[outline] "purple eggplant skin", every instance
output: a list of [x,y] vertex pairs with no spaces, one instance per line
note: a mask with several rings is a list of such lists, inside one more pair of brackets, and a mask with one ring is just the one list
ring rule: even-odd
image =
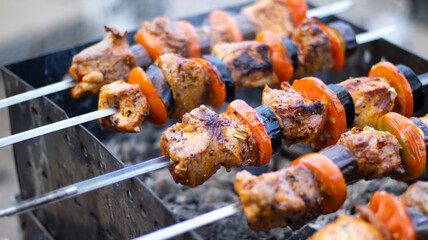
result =
[[328,84],[328,87],[336,94],[344,108],[346,113],[346,116],[347,126],[350,127],[352,126],[355,116],[355,106],[351,95],[348,90],[344,87],[339,85],[333,84]]
[[146,71],[146,73],[150,79],[157,93],[163,102],[167,110],[167,112],[170,112],[174,106],[175,102],[172,93],[171,89],[164,75],[162,70],[155,64],[151,64]]
[[262,119],[268,134],[271,140],[272,149],[273,149],[272,155],[274,155],[280,152],[282,143],[282,132],[277,118],[275,114],[271,108],[268,105],[264,104],[255,108],[256,111],[260,118]]
[[136,58],[137,66],[139,66],[145,69],[151,64],[152,64],[152,60],[151,60],[150,56],[147,51],[142,45],[138,44],[135,44],[131,46],[131,51],[132,51]]
[[400,72],[404,75],[408,82],[411,88],[414,102],[414,111],[417,111],[422,109],[424,105],[425,96],[424,87],[422,83],[418,77],[411,68],[408,67],[404,65],[401,64],[396,66]]
[[288,38],[282,38],[282,42],[284,47],[286,48],[287,52],[288,55],[293,64],[293,68],[295,72],[296,71],[299,65],[298,56],[298,51],[296,46],[292,40]]
[[349,56],[355,53],[358,45],[356,41],[356,35],[351,25],[342,21],[333,21],[335,22],[328,23],[327,26],[331,27],[337,30],[342,36],[344,40],[346,45],[345,54],[347,56]]
[[204,55],[203,58],[206,59],[211,62],[211,64],[215,66],[218,70],[221,75],[223,82],[225,82],[226,86],[226,101],[229,102],[235,100],[235,86],[230,72],[225,62],[221,59],[217,57],[210,55]]
[[254,40],[256,37],[256,31],[255,27],[248,16],[243,14],[237,13],[232,13],[232,15],[235,19],[237,23],[242,34],[244,40]]
[[412,207],[406,207],[406,210],[409,217],[411,221],[415,231],[417,240],[427,240],[428,238],[428,218],[423,213],[416,209]]
[[325,148],[318,153],[327,157],[334,162],[336,166],[340,169],[344,177],[347,184],[350,184],[360,180],[358,177],[359,172],[357,159],[349,149],[344,146],[338,144]]
[[422,131],[424,135],[423,137],[424,137],[425,144],[428,150],[428,128],[425,123],[421,120],[417,118],[411,118],[412,123]]
[[197,28],[195,29],[197,34],[200,46],[200,48],[201,54],[209,54],[211,51],[211,42],[210,37],[206,31],[202,28]]

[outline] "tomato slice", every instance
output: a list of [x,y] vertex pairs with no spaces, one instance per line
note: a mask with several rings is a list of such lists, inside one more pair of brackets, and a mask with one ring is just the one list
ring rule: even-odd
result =
[[292,88],[296,91],[301,93],[313,101],[321,101],[326,108],[327,112],[327,120],[324,129],[319,137],[312,142],[314,148],[320,149],[334,144],[337,142],[341,134],[347,131],[346,113],[344,108],[337,96],[330,88],[319,79],[314,77],[308,77],[293,81]]
[[332,44],[331,49],[335,63],[335,64],[332,70],[337,72],[341,71],[344,65],[345,59],[345,53],[344,49],[341,45],[341,43],[340,38],[335,34],[340,34],[336,31],[334,31],[325,25],[323,23],[319,22],[319,26],[324,30],[330,38]]
[[217,68],[208,61],[208,60],[200,58],[195,58],[195,61],[199,62],[209,74],[210,78],[210,83],[208,89],[208,94],[204,95],[204,102],[214,107],[214,108],[218,108],[222,107],[226,99],[226,86],[224,82],[223,82],[221,78],[221,74],[219,73]]
[[294,71],[292,62],[285,47],[282,42],[282,38],[278,35],[270,31],[264,31],[257,35],[256,40],[264,43],[268,45],[270,49],[271,53],[270,52],[271,59],[273,63],[275,73],[278,78],[281,82],[290,82]]
[[147,98],[150,108],[150,113],[147,119],[152,123],[158,126],[162,126],[166,124],[167,120],[167,111],[165,106],[163,102],[157,93],[150,79],[142,68],[138,67],[131,70],[128,80],[128,83],[132,84],[136,84],[139,86],[143,93]]
[[414,107],[412,90],[405,76],[398,70],[396,66],[389,62],[379,62],[372,67],[368,75],[370,77],[379,77],[383,78],[394,88],[397,93],[397,96],[394,105],[393,111],[399,113],[408,118],[413,115],[413,105]]
[[244,101],[242,100],[235,100],[229,104],[226,112],[235,112],[249,125],[254,137],[258,144],[259,149],[258,154],[258,160],[255,164],[255,166],[263,166],[269,163],[271,158],[273,149],[272,150],[271,140],[264,125],[263,120],[258,116],[257,112]]
[[243,36],[238,24],[234,17],[228,13],[224,11],[219,10],[215,10],[210,13],[209,17],[209,21],[211,25],[217,25],[213,23],[217,23],[219,22],[223,24],[228,32],[230,33],[232,37],[234,42],[239,42],[243,41]]
[[308,8],[305,0],[285,0],[295,26],[298,26],[306,17],[306,13]]
[[341,171],[334,163],[334,162],[327,157],[321,154],[315,153],[310,153],[305,155],[298,158],[291,163],[290,166],[294,166],[299,164],[303,164],[310,169],[315,176],[320,186],[321,191],[324,201],[324,208],[323,213],[328,214],[337,211],[342,205],[346,199],[347,191],[345,180],[343,175]]
[[153,36],[145,31],[141,29],[139,29],[134,37],[135,42],[140,44],[146,49],[150,56],[152,60],[153,61],[154,61],[160,56],[164,53],[157,38]]
[[188,57],[193,58],[199,57],[201,53],[199,39],[196,31],[194,27],[189,21],[185,20],[175,21],[175,25],[182,30],[189,39],[188,48],[189,48],[188,53]]
[[406,206],[401,202],[399,198],[391,194],[387,193],[383,191],[377,191],[373,196],[369,203],[369,207],[375,215],[375,217],[385,225],[388,229],[393,239],[408,240],[416,240],[416,233],[411,221],[408,215],[406,210]]
[[396,137],[401,145],[400,154],[402,160],[402,164],[405,170],[405,174],[403,175],[393,176],[400,180],[408,180],[417,178],[421,176],[425,170],[426,162],[426,148],[422,131],[418,128],[407,118],[397,113],[391,112],[379,118],[376,125],[376,130],[387,131]]

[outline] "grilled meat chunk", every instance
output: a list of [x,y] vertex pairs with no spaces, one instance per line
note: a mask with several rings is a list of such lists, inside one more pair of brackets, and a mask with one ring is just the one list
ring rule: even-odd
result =
[[417,209],[425,215],[428,216],[428,182],[418,181],[410,186],[400,197],[403,202],[406,206],[412,207]]
[[374,127],[376,122],[379,117],[389,112],[393,109],[394,102],[397,95],[395,91],[385,80],[378,78],[361,77],[359,78],[351,78],[339,84],[347,89],[351,95],[353,99],[355,107],[355,113],[354,126],[359,127],[369,126]]
[[[210,42],[210,46],[213,46],[220,43],[229,43],[238,41],[236,40],[232,34],[228,29],[231,26],[227,26],[223,20],[221,19],[213,18],[209,18],[209,25],[206,25],[199,28],[201,30],[209,37]],[[240,39],[241,42],[244,39]]]
[[175,103],[173,110],[169,114],[170,117],[174,119],[179,119],[186,113],[199,106],[200,103],[210,81],[209,74],[205,69],[202,64],[194,59],[187,59],[182,57],[177,54],[164,54],[158,58],[155,62],[163,72],[171,89]]
[[355,156],[358,162],[358,168],[360,173],[359,178],[368,180],[386,176],[392,173],[405,172],[401,165],[401,159],[399,151],[400,147],[398,140],[390,132],[378,131],[370,127],[364,127],[363,129],[355,127],[352,130],[342,134],[337,144],[347,147]]
[[297,45],[299,66],[295,73],[295,77],[299,77],[311,75],[318,71],[323,72],[331,70],[335,63],[331,50],[332,46],[330,37],[322,29],[319,25],[319,20],[313,18],[303,20],[301,24],[296,28],[293,34],[292,39],[295,43]]
[[236,166],[252,165],[258,161],[258,150],[256,142],[252,135],[248,125],[237,117],[234,113],[219,115],[203,105],[184,115],[182,123],[175,124],[163,132],[160,143],[163,155],[168,155],[172,164],[169,168],[171,174],[176,182],[193,187],[202,184],[209,178],[222,166],[229,168]]
[[343,215],[339,219],[320,230],[315,233],[312,237],[308,238],[308,240],[344,240],[342,239],[351,240],[383,240],[384,238],[377,230],[377,229],[370,224],[363,220],[359,218],[351,216]]
[[131,49],[125,37],[127,33],[121,34],[117,29],[105,27],[106,32],[110,32],[103,40],[96,44],[85,49],[73,57],[72,64],[69,70],[70,75],[79,83],[71,89],[71,94],[74,99],[85,95],[94,95],[99,93],[101,87],[104,85],[120,79],[127,79],[132,68],[136,67],[136,58]]
[[152,22],[146,21],[142,22],[142,27],[137,32],[143,33],[150,36],[154,39],[157,39],[157,43],[161,48],[163,53],[174,53],[182,55],[180,56],[188,57],[188,45],[189,39],[181,29],[176,26],[174,22],[167,17],[164,16],[155,18]]
[[274,172],[267,173],[257,177],[244,170],[238,173],[235,179],[235,190],[238,194],[243,205],[246,217],[251,228],[255,231],[259,231],[268,230],[273,228],[289,226],[293,229],[298,229],[308,222],[321,214],[323,208],[320,188],[314,176],[310,170],[302,164],[286,168]]
[[327,114],[324,106],[320,101],[314,102],[305,97],[304,95],[293,90],[288,83],[282,83],[281,85],[282,89],[272,89],[266,86],[263,92],[262,100],[262,104],[268,104],[275,113],[278,119],[282,130],[283,142],[289,146],[293,144],[300,143],[309,144],[311,141],[319,136],[324,126],[327,119]]
[[234,82],[237,89],[245,88],[260,87],[266,84],[271,85],[278,84],[279,82],[274,72],[273,65],[270,56],[269,46],[263,43],[254,41],[245,41],[247,42],[218,44],[212,49],[212,54],[225,62],[232,76]]
[[293,23],[285,1],[277,0],[261,0],[243,8],[242,7],[241,13],[248,16],[255,27],[257,33],[266,30],[272,31],[282,37],[289,38],[294,30],[294,25]]
[[103,128],[116,130],[122,132],[140,132],[141,128],[140,126],[145,117],[148,116],[150,109],[146,98],[137,85],[129,84],[121,80],[106,85],[101,88],[99,98],[98,109],[112,108],[117,108],[120,110],[116,114],[99,119],[99,122]]

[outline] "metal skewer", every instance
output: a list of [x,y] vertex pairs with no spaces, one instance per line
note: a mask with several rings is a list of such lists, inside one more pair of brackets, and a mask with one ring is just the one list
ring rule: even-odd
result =
[[393,32],[396,28],[396,26],[395,25],[391,25],[386,27],[374,30],[369,31],[364,33],[357,34],[356,37],[356,41],[358,45],[359,45],[376,40],[380,38],[381,38],[389,33]]
[[33,99],[43,96],[47,95],[64,90],[68,89],[76,85],[76,82],[72,79],[68,79],[52,84],[33,90],[19,94],[0,100],[0,108],[4,108],[13,105]]
[[[73,87],[78,83],[72,79],[67,79],[62,81],[55,83],[36,89],[32,90],[19,94],[0,100],[0,109],[37,98],[68,89]],[[352,4],[352,0],[343,0],[324,6],[308,10],[306,15],[309,17],[316,17],[321,18],[343,12],[350,8]],[[148,55],[147,51],[137,44],[130,47],[133,52],[137,56]],[[148,63],[144,62],[139,63],[138,65],[142,66]],[[147,59],[142,57],[137,57],[137,63],[139,59]]]
[[25,200],[0,210],[0,217],[24,213],[35,209],[42,206],[63,200],[82,194],[125,180],[159,169],[163,168],[170,165],[169,158],[168,156],[164,156],[146,161],[108,173],[67,186],[39,196],[32,199]]
[[237,202],[201,215],[173,225],[163,228],[159,230],[142,236],[134,239],[135,240],[159,240],[168,239],[203,226],[220,220],[228,217],[240,212],[242,210],[242,206],[240,202]]
[[[0,217],[9,216],[26,212],[43,206],[49,204],[70,198],[91,191],[95,190],[108,185],[156,170],[170,165],[169,157],[163,156],[121,169],[90,179],[64,187],[31,199],[16,203],[6,208],[0,210]],[[424,86],[428,85],[428,73],[426,73],[418,76]],[[111,109],[103,109],[106,110],[113,110]],[[92,113],[97,113],[97,111]]]
[[[96,111],[69,119],[30,130],[9,136],[8,137],[0,138],[0,148],[19,142],[32,138],[63,129],[80,124],[117,113],[117,109],[105,109]],[[357,36],[357,43],[361,44],[379,39],[383,35],[392,31],[396,28],[394,26],[390,26],[385,28],[380,29],[370,32],[359,34]]]
[[46,134],[50,133],[70,127],[74,126],[100,118],[115,114],[119,111],[114,108],[108,108],[106,109],[99,110],[64,120],[43,126],[33,129],[5,137],[0,139],[0,147],[4,147],[12,144],[26,140]]
[[332,3],[328,5],[322,6],[308,10],[306,14],[308,18],[314,17],[321,18],[333,15],[344,12],[352,6],[353,2],[352,0],[342,0],[344,1],[340,1]]

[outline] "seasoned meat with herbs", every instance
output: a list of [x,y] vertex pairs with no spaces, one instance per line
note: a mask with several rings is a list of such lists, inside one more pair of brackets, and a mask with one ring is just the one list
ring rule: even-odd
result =
[[145,117],[148,116],[150,109],[146,98],[140,89],[138,85],[128,84],[121,80],[106,85],[101,88],[99,98],[98,109],[113,108],[118,108],[118,113],[99,119],[99,122],[103,128],[116,130],[122,132],[141,132],[141,124]]
[[155,62],[163,72],[171,89],[175,103],[173,110],[169,114],[170,117],[174,119],[179,119],[186,113],[199,106],[207,88],[209,81],[210,81],[209,74],[205,69],[201,63],[194,59],[187,59],[182,57],[177,54],[164,54],[158,58]]
[[244,212],[251,228],[255,231],[259,231],[268,230],[273,228],[289,226],[293,229],[298,229],[308,222],[321,214],[323,208],[320,187],[314,176],[310,170],[302,164],[286,168],[274,172],[267,173],[257,177],[244,170],[236,174],[235,183],[235,190],[238,194],[243,205]]
[[223,60],[226,64],[231,74],[237,90],[244,88],[262,87],[266,84],[270,85],[274,85],[279,83],[278,79],[275,75],[272,62],[270,58],[270,51],[269,46],[263,43],[255,41],[245,41],[247,42],[217,44],[212,51],[212,55],[213,55]]
[[163,155],[168,155],[172,164],[168,167],[175,182],[193,187],[202,184],[209,178],[222,166],[227,167],[253,165],[258,159],[258,149],[248,125],[233,113],[219,115],[203,105],[184,115],[182,123],[175,124],[163,132],[160,143]]
[[352,130],[342,134],[337,144],[347,147],[355,156],[358,162],[358,168],[360,173],[359,178],[368,180],[387,176],[393,173],[405,172],[401,165],[400,148],[400,144],[395,136],[388,132],[382,131],[378,131],[370,127],[364,127],[363,129],[355,127]]
[[301,24],[294,31],[292,38],[296,45],[298,50],[298,58],[299,66],[295,73],[295,77],[300,77],[312,75],[316,72],[323,72],[331,70],[335,63],[331,50],[332,46],[330,37],[323,30],[319,25],[319,20],[313,18],[303,20]]
[[337,220],[318,231],[312,236],[308,240],[363,240],[382,240],[385,238],[377,230],[377,229],[370,224],[363,220],[363,219],[351,216],[343,215]]
[[189,39],[181,29],[172,21],[167,17],[163,16],[155,18],[152,22],[146,21],[142,22],[142,27],[138,31],[136,36],[135,34],[136,42],[137,40],[138,32],[144,36],[148,35],[157,40],[157,44],[161,47],[163,53],[174,53],[179,54],[182,56],[187,57],[188,49],[188,45]]
[[250,19],[256,29],[256,33],[267,30],[274,32],[280,36],[289,38],[294,30],[294,25],[291,18],[288,8],[285,1],[277,0],[261,0],[254,3],[241,9],[241,13],[247,15]]
[[412,207],[417,209],[425,215],[428,216],[428,182],[418,181],[410,186],[400,197],[403,202],[406,206]]
[[268,104],[275,113],[279,121],[282,132],[283,139],[283,143],[289,146],[293,144],[300,143],[309,144],[311,141],[319,136],[324,126],[327,119],[327,114],[324,105],[319,101],[314,102],[304,96],[304,95],[293,90],[288,83],[281,83],[281,89],[272,89],[266,86],[263,92],[262,100],[262,104]]
[[374,127],[378,118],[393,110],[393,108],[395,99],[397,95],[396,91],[384,80],[380,78],[361,77],[359,78],[351,78],[339,84],[347,89],[351,95],[353,99],[355,107],[355,117],[353,125],[359,127],[369,126]]
[[100,42],[85,49],[73,57],[72,64],[69,70],[70,75],[79,83],[71,89],[71,94],[74,99],[85,95],[93,95],[98,94],[102,86],[121,79],[127,79],[132,68],[136,67],[136,58],[131,49],[125,37],[127,33],[122,34],[117,30],[113,28],[105,27],[106,32],[110,33]]

